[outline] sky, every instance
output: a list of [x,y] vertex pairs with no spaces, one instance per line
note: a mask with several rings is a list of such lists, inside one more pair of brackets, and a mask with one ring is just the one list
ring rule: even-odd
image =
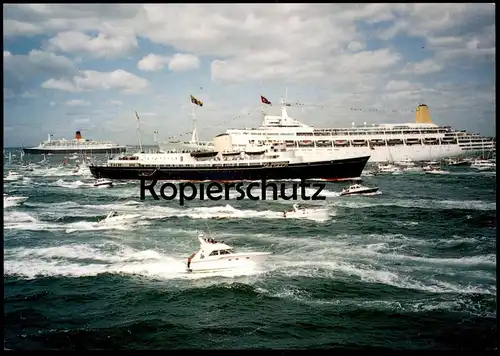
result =
[[[265,108],[265,114],[280,115],[279,100],[286,95],[289,102],[301,104],[288,108],[289,116],[314,127],[348,127],[353,124],[400,123],[415,122],[415,107],[421,103],[428,104],[433,122],[490,136],[495,136],[495,5],[489,4],[453,4],[215,4],[166,4],[4,5],[4,147],[36,145],[50,134],[57,138],[73,138],[76,130],[81,130],[84,138],[113,141],[124,144],[137,144],[136,119],[134,111],[138,112],[143,143],[152,144],[157,130],[159,140],[190,138],[195,113],[200,139],[207,140],[229,128],[257,127],[262,121],[261,94],[273,103]],[[202,101],[204,107],[197,107],[190,102],[190,94]]]

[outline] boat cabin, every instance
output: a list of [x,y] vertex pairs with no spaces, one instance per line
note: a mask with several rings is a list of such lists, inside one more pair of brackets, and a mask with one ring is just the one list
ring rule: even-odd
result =
[[200,244],[200,248],[197,253],[200,259],[204,259],[207,256],[215,256],[231,254],[235,253],[233,248],[221,242],[211,243],[200,237],[199,238]]

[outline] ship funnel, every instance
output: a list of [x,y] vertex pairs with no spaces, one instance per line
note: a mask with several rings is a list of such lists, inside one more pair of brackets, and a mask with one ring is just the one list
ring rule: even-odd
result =
[[78,140],[82,139],[81,133],[80,131],[76,131],[75,138],[76,139]]
[[420,104],[416,109],[416,123],[425,123],[432,124],[433,122],[431,119],[429,109],[427,105],[423,104]]

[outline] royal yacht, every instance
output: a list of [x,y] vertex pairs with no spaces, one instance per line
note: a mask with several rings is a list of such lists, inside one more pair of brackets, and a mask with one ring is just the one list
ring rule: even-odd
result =
[[73,140],[59,139],[52,139],[53,135],[49,134],[47,140],[41,142],[38,146],[29,148],[23,148],[24,153],[33,154],[76,154],[80,153],[85,154],[113,154],[126,152],[127,147],[124,145],[120,145],[110,141],[96,141],[83,138],[80,131],[76,131],[75,137]]
[[123,179],[130,179],[200,181],[236,181],[270,179],[321,179],[333,181],[351,180],[359,178],[369,158],[369,155],[349,158],[331,158],[327,160],[321,160],[316,157],[309,157],[297,156],[295,151],[287,149],[284,145],[268,146],[260,146],[250,145],[242,150],[234,150],[229,134],[221,134],[214,138],[214,151],[175,152],[159,153],[137,153],[130,155],[124,155],[113,158],[101,165],[89,165],[90,171],[95,178]]
[[434,159],[439,159],[493,150],[495,146],[494,138],[489,137],[483,137],[478,134],[455,130],[448,126],[440,126],[432,122],[428,106],[423,104],[419,105],[416,109],[416,122],[412,123],[367,125],[357,126],[353,123],[353,127],[345,128],[316,128],[304,124],[288,116],[286,108],[292,105],[285,100],[281,98],[281,116],[263,115],[263,122],[259,127],[243,129],[227,129],[226,133],[230,135],[235,149],[240,149],[250,144],[284,144],[290,149],[297,151],[298,155],[311,156],[317,159],[345,158],[370,155],[370,162],[401,161],[424,161]]

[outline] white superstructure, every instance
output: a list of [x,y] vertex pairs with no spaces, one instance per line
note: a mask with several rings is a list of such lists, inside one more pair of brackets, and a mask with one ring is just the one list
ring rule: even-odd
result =
[[355,126],[348,128],[315,128],[304,124],[288,116],[286,106],[292,106],[282,99],[281,116],[264,115],[262,125],[256,128],[238,129],[229,129],[225,132],[230,135],[235,149],[245,148],[249,144],[274,144],[281,143],[294,150],[301,156],[313,156],[317,159],[345,158],[370,155],[369,162],[398,161],[421,161],[432,160],[495,149],[495,145],[492,137],[482,137],[476,134],[455,130],[448,126],[440,126],[433,123],[430,116],[428,107],[423,104],[418,106],[416,112],[416,122],[403,124],[386,124]]

